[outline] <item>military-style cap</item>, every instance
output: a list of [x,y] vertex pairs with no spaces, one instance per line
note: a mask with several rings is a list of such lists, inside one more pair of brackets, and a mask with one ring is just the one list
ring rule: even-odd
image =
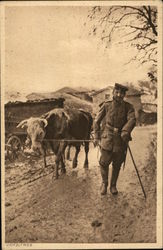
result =
[[129,90],[128,89],[127,87],[120,84],[119,83],[115,83],[114,89],[119,89],[125,92]]

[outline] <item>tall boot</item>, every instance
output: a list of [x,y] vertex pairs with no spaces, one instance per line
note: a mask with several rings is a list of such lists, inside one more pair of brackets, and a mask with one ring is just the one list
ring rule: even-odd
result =
[[101,166],[100,164],[100,168],[102,180],[101,191],[101,195],[106,195],[107,191],[108,183],[108,174],[109,168],[107,167]]
[[117,180],[119,175],[120,167],[121,166],[117,166],[113,165],[112,172],[111,183],[110,187],[110,191],[113,195],[117,195],[118,193],[118,191],[116,187]]

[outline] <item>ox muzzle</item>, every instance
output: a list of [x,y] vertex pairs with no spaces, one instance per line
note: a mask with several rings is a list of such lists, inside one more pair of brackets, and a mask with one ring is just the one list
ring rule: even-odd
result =
[[33,141],[30,148],[26,148],[24,151],[25,154],[39,157],[40,156],[44,154],[44,152],[43,147],[41,142],[37,141],[34,142]]

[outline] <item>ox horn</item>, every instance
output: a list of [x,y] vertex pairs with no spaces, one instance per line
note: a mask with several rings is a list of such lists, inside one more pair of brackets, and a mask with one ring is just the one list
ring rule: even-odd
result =
[[61,113],[66,117],[68,121],[70,121],[70,117],[67,113],[67,112],[66,113],[65,111]]
[[44,123],[44,127],[45,127],[49,124],[48,123],[46,119],[42,119],[43,123]]
[[27,127],[28,119],[25,120],[21,121],[17,126],[17,128],[24,128],[26,125]]

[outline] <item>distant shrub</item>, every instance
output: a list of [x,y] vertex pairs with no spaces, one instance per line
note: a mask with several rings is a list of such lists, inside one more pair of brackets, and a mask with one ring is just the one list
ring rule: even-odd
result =
[[156,167],[157,163],[157,133],[155,133],[157,132],[153,133],[151,137],[151,141],[149,145],[149,164],[154,167]]
[[152,112],[148,113],[143,111],[143,110],[140,109],[138,112],[137,119],[137,125],[151,125],[156,123],[157,121],[157,114],[156,112]]
[[67,99],[64,104],[65,107],[72,108],[80,109],[84,109],[84,110],[89,112],[92,113],[92,104],[91,104],[86,101],[80,100],[80,98],[78,102],[78,100],[68,99]]

